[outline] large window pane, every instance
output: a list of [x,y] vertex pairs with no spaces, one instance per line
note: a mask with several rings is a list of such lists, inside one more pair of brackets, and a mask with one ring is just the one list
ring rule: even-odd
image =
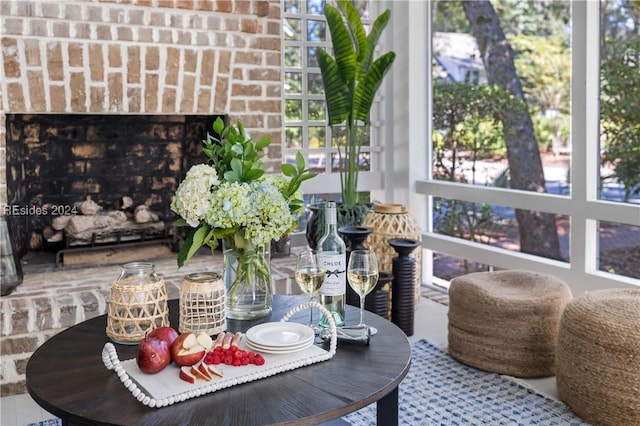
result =
[[[515,175],[520,176],[518,189],[569,194],[570,124],[570,77],[571,65],[570,30],[570,4],[566,2],[492,2],[499,24],[513,53],[512,58],[506,60],[500,70],[486,70],[482,58],[487,52],[481,52],[476,38],[472,33],[461,1],[434,2],[432,46],[433,50],[432,76],[433,80],[433,136],[434,179],[446,180],[478,185],[514,186],[509,178]],[[537,181],[536,163],[541,163],[545,181]],[[529,143],[523,135],[531,135],[531,143],[536,145],[536,149],[524,148]],[[516,69],[512,79],[506,75],[509,66]],[[515,155],[508,160],[508,144]],[[521,160],[524,155],[532,158],[521,161],[508,161],[517,159]],[[509,141],[510,134],[519,134]]]
[[[509,207],[446,198],[434,197],[434,229],[436,233],[510,250],[519,251],[521,247],[520,235],[515,210]],[[558,215],[555,219],[557,230],[560,256],[557,260],[570,261],[569,247],[570,231],[570,221],[568,217]],[[546,257],[547,248],[542,248],[536,254]],[[528,212],[538,216],[541,212]]]
[[640,202],[640,41],[640,7],[637,2],[617,1],[602,1],[601,6],[601,44],[600,87],[601,91],[600,106],[600,148],[602,168],[600,191],[600,197],[605,200],[624,202]]
[[610,273],[635,278],[640,278],[640,226],[634,226],[617,223],[601,221],[599,228],[599,269]]
[[[432,42],[432,179],[453,182],[457,184],[551,193],[566,196],[570,195],[571,123],[571,4],[567,2],[514,2],[506,1],[482,2],[449,1],[433,3]],[[569,218],[549,213],[452,199],[433,198],[433,225],[435,232],[474,242],[559,260],[569,260]],[[468,22],[481,18],[488,24],[471,27]]]

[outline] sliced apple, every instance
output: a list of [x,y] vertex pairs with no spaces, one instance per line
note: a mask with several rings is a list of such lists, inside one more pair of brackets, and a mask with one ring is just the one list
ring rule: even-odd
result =
[[182,342],[182,348],[185,349],[190,349],[194,347],[199,344],[198,340],[196,335],[192,333],[188,333],[186,337]]
[[200,368],[198,364],[192,365],[190,371],[192,375],[200,379],[207,380],[205,381],[210,381],[211,377],[206,370],[205,368],[203,373]]
[[211,380],[212,378],[211,374],[208,369],[206,364],[202,361],[200,361],[197,365],[196,363],[196,367],[200,373],[201,373],[207,377],[207,380]]
[[209,335],[204,332],[200,332],[196,337],[197,342],[207,350],[207,351],[213,348],[214,343],[212,339]]
[[207,368],[209,372],[210,373],[216,376],[221,378],[223,377],[223,373],[212,365],[208,365]]
[[179,375],[180,379],[181,379],[189,383],[194,384],[197,380],[196,376],[191,373],[191,368],[187,366],[184,366],[180,368]]
[[198,344],[188,349],[184,348],[180,350],[173,356],[173,360],[177,366],[191,366],[195,364],[204,358],[206,351],[204,347]]

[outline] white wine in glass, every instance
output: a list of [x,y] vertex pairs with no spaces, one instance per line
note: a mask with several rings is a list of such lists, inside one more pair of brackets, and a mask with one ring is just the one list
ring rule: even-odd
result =
[[[350,287],[360,296],[360,319],[359,324],[355,327],[362,328],[369,327],[364,323],[363,319],[365,300],[366,295],[370,293],[375,287],[377,283],[379,274],[377,258],[374,252],[370,250],[356,250],[351,252],[347,269],[347,276]],[[371,334],[375,334],[375,330],[371,327]]]
[[[304,250],[298,254],[295,273],[295,279],[302,292],[309,296],[309,300],[312,301],[314,297],[324,282],[326,274],[326,270],[319,266],[317,252],[314,250]],[[313,322],[313,311],[310,307],[310,314],[309,325],[311,328],[315,328]]]

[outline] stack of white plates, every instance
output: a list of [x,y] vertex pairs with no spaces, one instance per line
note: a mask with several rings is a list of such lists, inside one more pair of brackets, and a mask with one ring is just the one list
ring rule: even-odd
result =
[[249,329],[245,335],[245,340],[250,349],[260,352],[278,354],[294,352],[308,348],[314,343],[315,335],[313,329],[303,324],[287,322],[271,322],[257,325]]

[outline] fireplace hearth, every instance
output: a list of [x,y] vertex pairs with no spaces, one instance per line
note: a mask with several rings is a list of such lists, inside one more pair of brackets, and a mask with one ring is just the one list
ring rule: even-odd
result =
[[[170,210],[170,201],[180,181],[190,166],[203,161],[200,144],[217,116],[193,115],[135,115],[9,114],[7,118],[7,184],[8,204],[5,209],[19,238],[16,242],[16,252],[23,256],[27,251],[47,250],[60,252],[101,246],[161,239],[165,241],[171,236],[175,216]],[[85,231],[80,237],[54,224],[71,220]],[[141,210],[151,218],[141,221],[133,216]],[[95,206],[93,211],[81,211],[88,206]]]

